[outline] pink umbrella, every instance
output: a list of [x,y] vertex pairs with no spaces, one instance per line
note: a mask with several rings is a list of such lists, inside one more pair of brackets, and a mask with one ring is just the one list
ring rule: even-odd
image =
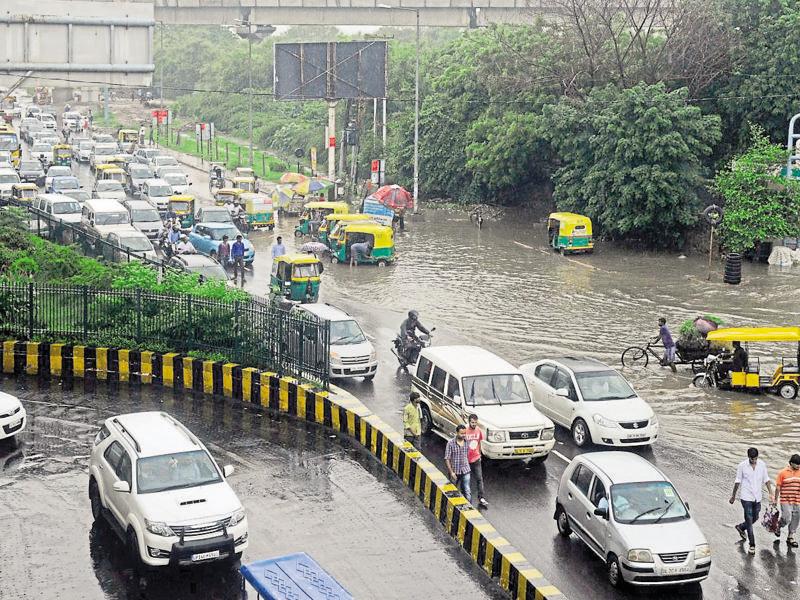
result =
[[410,192],[397,184],[383,186],[368,196],[367,199],[375,200],[397,212],[402,212],[405,210],[413,207],[413,198]]

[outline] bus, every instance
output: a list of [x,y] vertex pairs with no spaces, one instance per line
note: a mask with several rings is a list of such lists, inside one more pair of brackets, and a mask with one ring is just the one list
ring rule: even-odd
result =
[[18,134],[12,126],[4,124],[0,124],[0,151],[7,151],[11,152],[12,162],[15,168],[18,166],[21,159],[21,142]]

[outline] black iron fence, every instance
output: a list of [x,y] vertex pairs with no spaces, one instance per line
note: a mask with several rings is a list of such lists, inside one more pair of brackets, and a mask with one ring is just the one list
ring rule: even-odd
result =
[[85,286],[68,286],[27,283],[0,283],[0,334],[18,339],[59,341],[115,347],[139,347],[157,351],[198,352],[217,354],[218,358],[319,383],[326,387],[329,377],[330,332],[328,323],[289,312],[279,305],[256,298],[240,301],[211,300],[188,295],[162,294],[138,289],[130,290],[97,289]]

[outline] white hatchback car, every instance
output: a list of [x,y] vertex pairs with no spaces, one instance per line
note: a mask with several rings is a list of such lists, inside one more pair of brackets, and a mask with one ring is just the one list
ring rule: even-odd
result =
[[672,585],[702,581],[708,577],[711,565],[711,550],[706,538],[690,515],[688,503],[684,502],[666,476],[647,460],[633,453],[608,451],[580,454],[569,464],[560,481],[554,515],[559,533],[566,538],[573,532],[606,563],[608,580],[614,587],[627,583],[639,586],[652,585]]
[[0,391],[0,440],[12,438],[18,434],[24,429],[26,422],[26,412],[19,399],[14,396]]
[[520,368],[524,375],[536,407],[556,423],[570,429],[574,443],[579,447],[594,443],[600,445],[621,447],[651,445],[657,438],[659,430],[658,420],[653,410],[634,390],[623,376],[604,363],[590,358],[563,357],[524,364]]
[[243,506],[225,479],[233,473],[233,466],[219,467],[201,441],[176,419],[163,412],[140,412],[108,418],[96,436],[90,458],[89,497],[95,522],[104,517],[127,544],[131,558],[151,566],[190,565],[214,561],[239,559],[248,544],[248,523]]

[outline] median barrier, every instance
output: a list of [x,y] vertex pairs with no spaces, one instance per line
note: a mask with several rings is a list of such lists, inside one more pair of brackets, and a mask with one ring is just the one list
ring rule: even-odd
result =
[[334,394],[292,378],[236,364],[203,360],[178,354],[54,343],[9,340],[2,343],[2,371],[7,374],[24,374],[41,377],[82,378],[110,382],[159,385],[220,396],[249,405],[277,411],[325,426],[354,438],[384,465],[398,475],[472,559],[481,568],[516,600],[566,600],[562,593],[546,580],[457,490],[447,477],[397,432],[355,398],[346,393]]

